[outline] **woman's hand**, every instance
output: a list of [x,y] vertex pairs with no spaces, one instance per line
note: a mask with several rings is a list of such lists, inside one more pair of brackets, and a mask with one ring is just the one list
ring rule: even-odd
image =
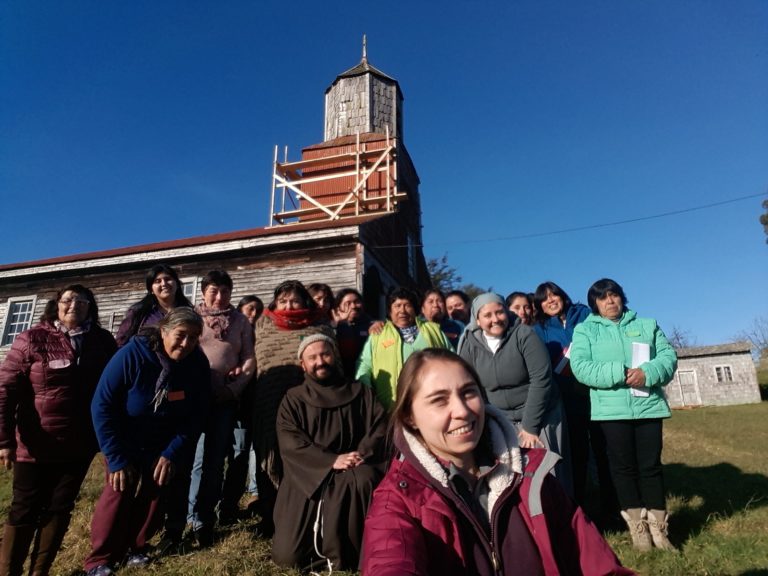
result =
[[124,468],[115,472],[110,472],[108,479],[110,485],[115,492],[124,492],[134,485],[137,477],[137,474],[133,466],[129,465]]
[[16,453],[15,449],[9,448],[0,449],[0,462],[6,470],[11,470],[16,459]]
[[172,461],[162,456],[161,455],[156,463],[153,473],[153,478],[156,484],[160,486],[168,485],[172,479],[175,473],[175,467]]
[[369,327],[369,335],[376,335],[381,333],[386,322],[379,320],[375,320]]
[[525,448],[543,448],[544,444],[540,440],[538,436],[521,429],[518,433],[518,438],[520,447]]
[[628,368],[626,371],[626,376],[625,380],[627,385],[634,388],[640,388],[645,386],[646,380],[644,372],[639,368]]
[[335,470],[349,470],[363,463],[363,459],[358,451],[354,451],[349,453],[339,455],[335,461],[332,467]]

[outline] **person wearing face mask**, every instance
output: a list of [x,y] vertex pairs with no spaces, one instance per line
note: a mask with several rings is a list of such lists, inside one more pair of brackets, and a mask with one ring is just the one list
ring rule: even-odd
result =
[[157,264],[150,269],[145,278],[147,293],[140,301],[129,308],[115,336],[118,346],[122,346],[144,326],[152,326],[156,324],[172,309],[179,306],[192,306],[189,300],[184,296],[182,283],[176,271],[171,267],[165,264]]
[[[564,446],[563,431],[560,399],[553,381],[547,350],[532,328],[523,324],[516,316],[510,315],[501,296],[493,293],[485,293],[476,297],[472,304],[470,321],[460,343],[458,352],[477,372],[490,403],[503,412],[518,431],[519,445],[524,448],[544,447],[562,456],[568,456]],[[556,474],[568,492],[571,490],[569,465],[558,465]]]
[[277,433],[285,474],[278,491],[275,513],[275,533],[272,544],[272,558],[280,566],[316,569],[324,563],[331,570],[356,570],[358,566],[364,519],[373,490],[383,475],[385,464],[384,440],[387,422],[386,410],[377,402],[372,389],[357,382],[348,382],[338,370],[333,339],[321,334],[307,336],[299,345],[298,355],[304,374],[303,384],[289,389],[281,403],[277,418]]
[[259,498],[257,510],[262,518],[256,529],[258,536],[271,537],[274,532],[273,512],[277,490],[283,474],[282,465],[276,434],[276,420],[278,408],[287,390],[303,382],[303,373],[296,355],[297,346],[306,337],[319,333],[334,339],[334,330],[303,284],[297,280],[288,280],[275,287],[273,300],[256,323],[256,357],[257,367],[254,397],[253,425],[254,445],[256,453],[256,476]]
[[464,292],[460,290],[452,290],[446,294],[445,298],[447,315],[454,320],[461,322],[465,326],[470,322],[470,312],[471,302],[469,296]]
[[105,486],[95,507],[91,525],[91,551],[83,564],[88,576],[109,576],[123,561],[126,567],[141,567],[151,562],[146,544],[160,526],[167,506],[180,507],[182,518],[186,502],[186,492],[181,487],[188,486],[191,460],[210,400],[211,377],[208,360],[198,345],[204,322],[192,308],[178,307],[172,310],[155,326],[145,328],[114,356],[103,372],[91,405],[91,411],[98,442],[107,464]]
[[49,573],[67,530],[81,484],[98,449],[90,416],[90,403],[101,373],[117,348],[112,335],[99,326],[98,309],[92,291],[77,283],[63,289],[46,306],[40,322],[17,336],[0,368],[0,464],[7,470],[13,469],[12,497],[0,549],[0,575],[20,576],[26,557],[30,558],[29,574],[43,576]]
[[441,291],[434,288],[429,288],[424,294],[422,301],[421,312],[421,316],[424,320],[438,324],[443,332],[455,350],[457,346],[460,338],[464,329],[464,324],[450,317],[446,311],[446,301],[445,297]]
[[336,305],[333,315],[337,318],[336,329],[336,337],[341,360],[344,371],[344,375],[348,380],[353,380],[355,376],[355,367],[369,334],[369,329],[373,320],[365,313],[362,295],[356,290],[352,288],[343,288],[337,292],[335,299]]

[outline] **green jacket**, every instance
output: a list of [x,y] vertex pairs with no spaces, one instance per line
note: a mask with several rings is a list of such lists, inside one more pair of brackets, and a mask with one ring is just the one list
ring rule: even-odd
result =
[[419,332],[414,342],[410,344],[403,342],[397,329],[392,322],[388,320],[379,334],[369,336],[359,358],[356,373],[356,379],[369,386],[373,386],[376,391],[378,399],[388,411],[395,403],[397,380],[403,365],[413,352],[432,347],[453,349],[445,334],[441,330],[438,324],[421,320],[417,317],[416,322],[419,328]]
[[[591,409],[591,420],[623,420],[653,418],[666,418],[671,414],[662,389],[673,377],[677,363],[675,351],[653,319],[637,317],[635,311],[627,310],[617,323],[595,314],[590,314],[585,321],[575,327],[570,353],[570,363],[574,376],[582,383],[590,387]],[[625,384],[625,369],[632,365],[632,346],[633,342],[649,344],[650,350],[650,360],[638,366],[645,373],[648,396],[633,395],[630,388]]]

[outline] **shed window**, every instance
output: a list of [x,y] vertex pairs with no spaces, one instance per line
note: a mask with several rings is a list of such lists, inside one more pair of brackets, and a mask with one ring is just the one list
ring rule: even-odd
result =
[[732,382],[733,380],[731,366],[727,365],[720,366],[715,366],[715,372],[716,378],[718,383],[727,382]]
[[1,346],[6,346],[11,344],[14,340],[16,336],[25,330],[29,329],[32,323],[36,298],[35,296],[10,298],[8,301],[8,310],[3,324]]

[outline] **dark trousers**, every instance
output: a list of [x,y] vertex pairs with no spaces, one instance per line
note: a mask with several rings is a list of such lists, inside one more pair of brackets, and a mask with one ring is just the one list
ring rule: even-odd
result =
[[13,482],[13,495],[9,513],[8,523],[13,526],[31,525],[38,526],[45,523],[50,516],[62,514],[70,514],[73,509],[83,481],[90,465],[90,460],[74,462],[42,463],[18,462],[14,463]]
[[153,480],[153,466],[147,465],[141,469],[141,486],[137,492],[135,483],[123,492],[115,492],[109,484],[109,473],[105,462],[106,479],[104,488],[94,510],[91,529],[91,551],[84,564],[86,571],[101,565],[119,563],[129,550],[140,551],[145,548],[147,542],[158,530],[162,521],[159,506],[161,489]]
[[604,513],[615,513],[615,498],[604,435],[601,427],[590,419],[590,406],[589,397],[573,396],[565,407],[567,427],[568,431],[573,482],[574,500],[580,505],[584,506],[589,468],[590,448],[595,463],[600,492],[601,507]]
[[662,419],[642,419],[640,420],[621,420],[600,422],[606,441],[611,473],[621,509],[642,508],[661,510],[666,509],[661,457],[662,447]]

